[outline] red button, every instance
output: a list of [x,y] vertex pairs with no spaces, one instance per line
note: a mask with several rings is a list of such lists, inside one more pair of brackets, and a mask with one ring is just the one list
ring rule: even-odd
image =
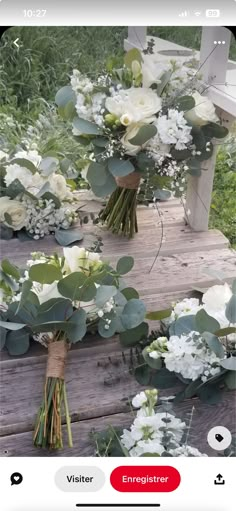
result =
[[180,483],[181,479],[179,472],[174,468],[170,466],[120,466],[113,470],[110,477],[110,482],[114,489],[120,492],[171,492],[177,489]]

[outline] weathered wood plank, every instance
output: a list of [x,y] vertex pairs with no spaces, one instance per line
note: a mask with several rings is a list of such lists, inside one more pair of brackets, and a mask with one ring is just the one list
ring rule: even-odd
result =
[[[132,422],[134,416],[132,412],[121,413],[73,423],[72,428],[74,446],[72,450],[65,446],[63,450],[57,451],[48,451],[34,448],[32,444],[32,431],[7,436],[0,438],[0,456],[20,456],[18,457],[27,456],[31,457],[36,456],[58,457],[65,456],[95,456],[95,447],[89,437],[91,430],[100,431],[104,431],[108,426],[128,428]],[[209,456],[216,456],[216,452],[211,449],[207,442],[207,435],[209,430],[217,425],[221,425],[226,427],[232,431],[232,425],[234,421],[233,413],[233,405],[235,401],[235,395],[231,392],[227,392],[224,397],[224,401],[214,406],[201,404],[197,399],[185,401],[174,408],[178,416],[187,422],[189,417],[193,404],[195,408],[192,426],[189,437],[189,444],[198,448],[202,453],[206,453]]]

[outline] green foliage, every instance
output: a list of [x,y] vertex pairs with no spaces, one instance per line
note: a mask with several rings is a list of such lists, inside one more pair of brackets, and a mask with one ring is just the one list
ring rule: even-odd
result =
[[190,110],[195,107],[195,101],[193,97],[185,95],[187,96],[182,96],[177,99],[175,103],[175,107],[182,111],[184,111],[186,112]]
[[15,279],[19,279],[21,275],[19,269],[14,265],[7,259],[3,259],[1,263],[2,270],[7,274],[9,275]]
[[171,315],[172,309],[167,309],[163,310],[150,312],[146,314],[146,319],[153,320],[159,320],[159,321],[169,317]]
[[55,280],[59,280],[62,278],[62,274],[59,268],[51,264],[45,263],[41,263],[31,266],[31,267],[29,271],[29,276],[32,281],[34,281],[38,282],[42,284],[52,284]]
[[13,356],[17,356],[25,354],[28,351],[30,343],[29,334],[23,330],[21,332],[17,332],[13,331],[8,333],[7,335],[6,342],[6,347],[8,351],[9,354]]
[[134,171],[135,169],[132,163],[128,160],[121,160],[118,158],[110,158],[108,161],[108,168],[111,173],[114,177],[123,177],[128,175]]
[[196,330],[201,333],[206,332],[215,333],[216,331],[220,329],[220,325],[218,321],[214,318],[208,315],[204,309],[200,309],[202,310],[198,311],[195,318]]
[[131,347],[136,345],[142,340],[147,338],[148,334],[148,324],[144,322],[141,323],[141,324],[136,327],[132,329],[130,329],[120,333],[120,339],[121,345],[127,347]]
[[116,269],[117,271],[120,275],[124,275],[131,271],[134,265],[134,258],[130,256],[123,256],[122,259],[121,257],[117,263]]
[[157,132],[157,128],[153,125],[149,124],[147,124],[141,127],[140,127],[140,128],[137,134],[131,139],[129,139],[129,143],[130,143],[137,146],[141,146],[144,144],[149,140],[156,135]]
[[144,304],[141,300],[135,299],[130,299],[126,304],[124,308],[123,312],[121,316],[121,321],[125,329],[132,329],[136,327],[145,319],[146,309]]
[[77,241],[81,241],[84,237],[82,232],[78,229],[73,229],[63,230],[61,229],[55,232],[55,238],[59,245],[63,246],[65,247],[74,243]]

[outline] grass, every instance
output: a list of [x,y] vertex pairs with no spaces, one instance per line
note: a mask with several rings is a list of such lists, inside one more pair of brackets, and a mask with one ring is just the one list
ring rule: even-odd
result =
[[[67,84],[73,68],[78,68],[83,72],[93,74],[100,72],[105,68],[107,59],[111,56],[120,57],[123,53],[123,42],[127,34],[127,27],[14,27],[7,30],[0,41],[0,112],[14,118],[17,123],[17,129],[10,128],[5,136],[10,138],[9,143],[14,144],[19,143],[25,127],[36,122],[40,113],[47,115],[54,101],[55,94],[59,87]],[[236,185],[236,175],[235,170],[231,170],[227,163],[228,156],[226,152],[221,150],[218,154],[212,202],[210,223],[211,227],[219,228],[229,239],[232,245],[236,247],[236,203],[235,199]],[[176,43],[199,50],[201,41],[201,27],[148,27],[148,34],[167,39]],[[62,126],[55,121],[55,136],[70,152],[75,150],[69,133],[62,133]],[[236,42],[233,36],[230,51],[230,58],[236,61]],[[19,38],[20,50],[13,43],[15,38]],[[78,153],[74,159],[80,158]]]

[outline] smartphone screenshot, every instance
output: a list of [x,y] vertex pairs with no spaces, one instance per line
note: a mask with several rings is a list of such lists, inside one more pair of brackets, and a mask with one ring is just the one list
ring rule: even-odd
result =
[[2,511],[201,511],[231,511],[235,510],[236,402],[236,79],[235,0],[161,2],[148,0],[144,4],[121,0],[117,2],[65,2],[0,0],[0,388],[0,504]]

